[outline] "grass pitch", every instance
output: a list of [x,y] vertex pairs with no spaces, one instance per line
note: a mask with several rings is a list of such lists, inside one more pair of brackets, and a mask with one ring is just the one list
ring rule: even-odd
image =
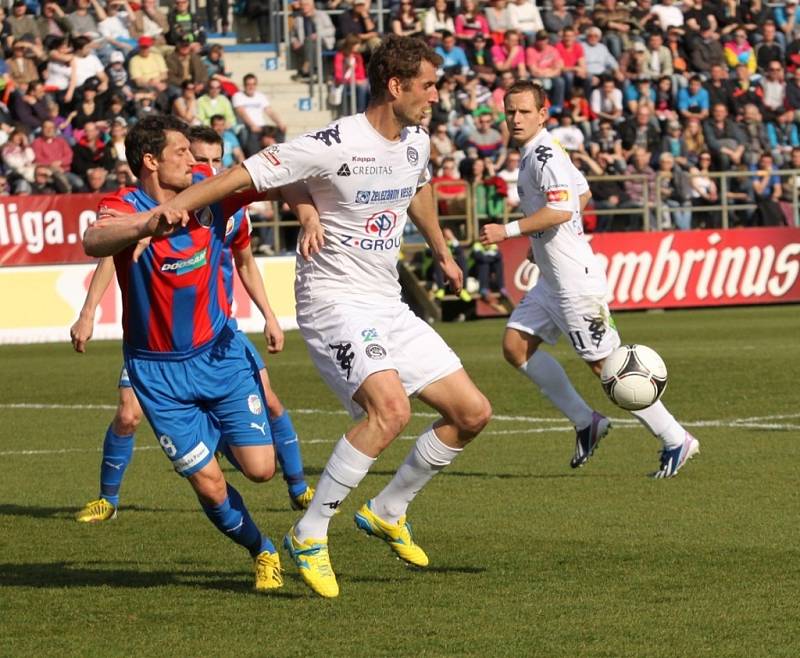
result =
[[[137,450],[123,486],[119,519],[89,528],[72,521],[73,512],[97,493],[100,447],[115,404],[120,355],[119,343],[90,343],[88,355],[74,355],[67,344],[2,347],[0,355],[0,656],[445,656],[800,656],[798,515],[800,309],[792,306],[617,315],[624,340],[651,345],[663,355],[671,374],[664,402],[701,440],[701,453],[672,481],[652,481],[644,476],[658,465],[658,443],[605,399],[598,384],[563,342],[554,350],[587,400],[619,421],[588,465],[574,473],[568,466],[575,434],[531,384],[502,362],[499,344],[503,326],[499,321],[437,326],[494,405],[495,419],[453,466],[435,478],[410,508],[416,536],[431,558],[431,568],[413,572],[391,557],[388,547],[353,530],[352,513],[389,479],[412,443],[402,439],[390,447],[331,524],[331,556],[343,590],[338,600],[320,600],[305,587],[284,554],[285,588],[271,596],[254,594],[250,561],[244,551],[219,535],[202,515],[188,485],[175,475],[145,424],[137,434]],[[311,481],[315,482],[335,441],[350,424],[315,373],[297,333],[289,333],[285,353],[267,360],[274,386],[295,419]],[[228,469],[260,526],[278,542],[294,520],[282,480],[256,486]],[[415,404],[416,416],[402,438],[410,439],[431,420],[425,407]]]

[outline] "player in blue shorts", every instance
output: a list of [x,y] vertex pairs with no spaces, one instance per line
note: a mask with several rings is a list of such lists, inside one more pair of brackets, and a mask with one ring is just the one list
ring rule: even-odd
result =
[[[115,518],[119,505],[119,490],[127,467],[132,459],[134,434],[142,419],[142,411],[133,391],[126,371],[123,367],[118,384],[119,400],[115,416],[107,430],[103,445],[100,473],[100,493],[97,499],[88,502],[76,515],[77,522],[96,523]],[[252,357],[256,361],[266,396],[270,428],[274,440],[276,453],[289,494],[291,507],[296,510],[306,509],[315,490],[306,483],[298,438],[289,415],[271,386],[265,366],[259,353],[246,337],[242,335]],[[225,287],[229,305],[233,298],[233,268],[232,259],[236,259],[237,269],[246,289],[265,317],[265,336],[269,353],[277,353],[283,349],[283,333],[266,297],[261,277],[249,246],[249,221],[245,211],[240,211],[233,218],[239,230],[229,232],[225,241],[228,248],[223,263],[226,280]],[[84,352],[86,343],[92,336],[96,310],[113,276],[113,259],[105,258],[100,261],[93,275],[81,313],[70,332],[73,346],[77,352]],[[221,165],[221,140],[215,131],[202,127],[197,127],[190,130],[190,148],[197,163],[210,165],[217,172]]]
[[[212,176],[211,168],[196,165],[190,150],[186,124],[171,116],[150,116],[137,123],[126,138],[127,160],[140,181],[138,189],[125,189],[101,202],[98,221],[84,233],[84,247],[88,255],[99,257],[112,256],[123,301],[123,349],[125,366],[144,413],[153,428],[159,444],[177,472],[189,481],[206,515],[219,531],[248,550],[255,562],[255,589],[270,590],[283,586],[280,560],[273,544],[257,527],[237,490],[227,482],[214,454],[220,436],[224,436],[226,455],[249,480],[266,481],[274,475],[275,459],[264,396],[257,369],[239,332],[231,328],[223,267],[226,236],[236,228],[229,218],[247,202],[241,194],[193,213],[184,226],[169,225],[162,213],[148,213],[200,179]],[[109,221],[103,218],[112,213],[147,213],[144,221]],[[135,261],[133,255],[140,240],[152,240]]]

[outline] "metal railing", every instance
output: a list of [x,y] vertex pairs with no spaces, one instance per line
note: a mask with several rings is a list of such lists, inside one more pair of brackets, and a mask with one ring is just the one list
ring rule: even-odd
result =
[[[506,202],[501,216],[490,217],[483,213],[476,202],[476,187],[465,180],[436,182],[433,186],[437,209],[444,208],[455,200],[462,200],[464,205],[451,212],[439,214],[440,224],[451,226],[459,240],[465,244],[472,244],[477,238],[481,224],[489,220],[503,223],[520,218],[521,214],[510,209]],[[589,208],[586,213],[598,216],[627,216],[641,219],[642,231],[665,230],[664,215],[675,209],[667,207],[662,194],[661,180],[665,177],[657,173],[653,185],[654,193],[651,201],[648,182],[651,178],[645,175],[592,176],[587,178],[590,184],[597,182],[635,180],[643,183],[643,201],[637,206],[606,208]],[[750,179],[758,177],[758,172],[743,171],[701,173],[702,177],[719,180],[718,204],[686,207],[693,215],[720,213],[720,228],[725,229],[731,227],[731,215],[736,212],[754,212],[759,205],[753,201],[731,203],[731,186],[731,179]],[[792,212],[790,225],[800,227],[800,170],[776,170],[769,174],[780,177],[785,187],[782,201],[791,205]],[[265,227],[272,228],[273,237],[271,246],[275,253],[284,253],[286,245],[280,231],[289,229],[296,230],[299,226],[296,220],[281,217],[278,204],[273,203],[273,220],[268,222],[253,222],[253,228]],[[404,237],[404,250],[411,251],[424,248],[425,244],[420,235],[411,230]],[[441,197],[437,188],[461,183],[464,188],[463,198]],[[687,174],[693,179],[698,175]]]

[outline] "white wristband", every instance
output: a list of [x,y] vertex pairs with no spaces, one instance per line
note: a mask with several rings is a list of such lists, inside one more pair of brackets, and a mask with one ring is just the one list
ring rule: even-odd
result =
[[505,232],[507,238],[517,237],[517,236],[521,235],[521,230],[519,221],[514,221],[505,225]]

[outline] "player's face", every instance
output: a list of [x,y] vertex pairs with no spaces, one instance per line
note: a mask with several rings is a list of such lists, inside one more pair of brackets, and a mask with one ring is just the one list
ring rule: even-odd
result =
[[222,169],[222,158],[223,150],[221,145],[217,144],[212,144],[201,142],[193,142],[190,147],[193,156],[196,162],[200,164],[206,164],[212,167],[216,173]]
[[166,189],[183,190],[190,186],[192,181],[192,167],[195,163],[190,147],[189,141],[183,134],[173,131],[168,131],[166,144],[159,159],[158,177],[161,187]]
[[539,132],[547,120],[547,108],[538,108],[533,93],[521,92],[505,96],[505,106],[506,120],[512,137],[519,144],[525,144]]
[[436,88],[436,71],[434,65],[423,59],[419,74],[408,82],[402,87],[394,105],[396,118],[402,126],[412,126],[421,124],[426,115],[430,113],[432,104],[438,102],[438,92]]

